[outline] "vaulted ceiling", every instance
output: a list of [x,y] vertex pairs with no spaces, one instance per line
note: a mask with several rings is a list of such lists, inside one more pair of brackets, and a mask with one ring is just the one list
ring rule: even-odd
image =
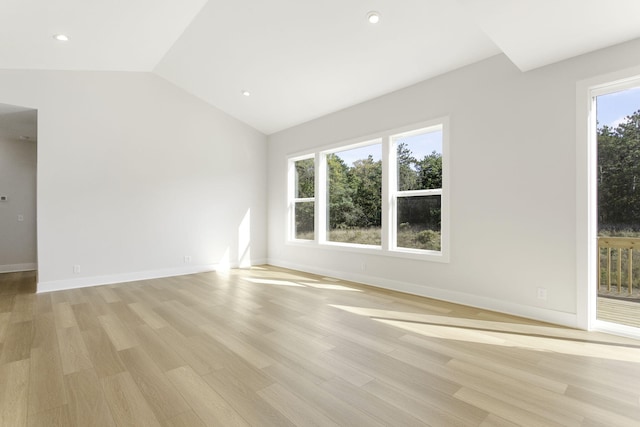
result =
[[[640,0],[214,0],[3,0],[0,16],[0,69],[108,70],[153,72],[198,97],[267,134],[298,124],[503,52],[519,69],[526,71],[594,50],[640,37]],[[380,12],[380,23],[373,25],[366,20],[367,13],[372,10]],[[53,34],[66,34],[70,41],[60,42],[52,38]]]

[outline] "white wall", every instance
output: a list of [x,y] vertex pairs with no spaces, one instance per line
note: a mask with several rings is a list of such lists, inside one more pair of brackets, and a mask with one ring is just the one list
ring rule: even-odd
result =
[[[14,140],[0,137],[0,195],[7,196],[7,201],[0,202],[0,272],[32,270],[36,268],[37,257],[36,250],[36,167],[37,151],[35,142]],[[18,215],[22,215],[23,221],[18,221]]]
[[[586,285],[576,282],[576,84],[579,80],[618,69],[638,65],[639,40],[525,73],[521,72],[501,55],[336,113],[269,136],[269,263],[276,264],[334,276],[564,324],[577,325],[577,288]],[[286,245],[286,155],[446,115],[450,115],[451,189],[451,262],[447,264]],[[547,301],[537,299],[537,287],[547,288]],[[359,270],[363,261],[368,266],[366,271]]]
[[[0,71],[0,102],[38,108],[38,231],[39,291],[199,271],[220,264],[238,264],[249,242],[251,258],[255,264],[266,259],[266,137],[260,133],[154,75],[146,73],[23,71]],[[191,264],[184,264],[184,256],[191,256]],[[80,273],[74,274],[73,265],[80,265]]]

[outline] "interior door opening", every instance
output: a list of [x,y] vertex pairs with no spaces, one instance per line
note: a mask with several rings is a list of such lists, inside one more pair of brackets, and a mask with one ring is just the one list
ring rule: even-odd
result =
[[22,292],[22,289],[13,289],[20,284],[26,284],[27,288],[25,292],[35,292],[37,277],[37,142],[37,110],[30,108],[0,103],[0,298],[7,293]]

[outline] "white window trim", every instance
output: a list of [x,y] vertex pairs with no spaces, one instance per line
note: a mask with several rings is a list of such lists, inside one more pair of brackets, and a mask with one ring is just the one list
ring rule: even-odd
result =
[[[389,180],[389,188],[391,206],[390,210],[391,216],[388,226],[389,232],[389,243],[388,250],[397,253],[428,255],[437,257],[441,257],[445,252],[444,236],[445,232],[444,228],[444,212],[445,186],[446,184],[448,189],[448,178],[445,184],[445,170],[448,170],[448,164],[445,169],[445,152],[448,152],[448,135],[444,135],[448,128],[448,122],[445,118],[435,123],[431,122],[420,128],[414,128],[407,132],[399,132],[388,136],[389,167],[387,169],[390,175]],[[443,175],[443,188],[438,189],[416,190],[408,190],[404,191],[394,190],[398,188],[397,178],[397,146],[395,141],[403,137],[407,137],[421,134],[437,130],[442,131],[443,135],[442,147]],[[432,196],[435,195],[441,195],[441,251],[437,251],[397,247],[397,201],[399,197]],[[448,262],[448,251],[447,258],[443,262]],[[448,239],[448,227],[446,233]]]
[[333,146],[332,148],[319,151],[317,155],[319,159],[318,165],[320,170],[316,169],[316,174],[320,180],[316,184],[318,202],[316,206],[316,214],[322,215],[322,218],[318,218],[317,229],[322,230],[320,234],[317,234],[319,245],[337,248],[342,248],[357,249],[367,251],[373,250],[379,252],[381,248],[375,245],[355,244],[340,242],[329,241],[327,238],[327,208],[328,204],[327,195],[327,165],[326,156],[334,153],[383,143],[382,139],[378,137],[372,139],[368,138],[360,138],[355,142]]
[[[296,171],[295,166],[296,162],[301,160],[314,159],[315,172],[317,175],[317,163],[313,155],[301,155],[303,156],[292,157],[288,159],[288,174],[287,178],[288,182],[287,212],[287,219],[288,223],[287,230],[287,240],[298,243],[307,244],[317,242],[317,222],[314,222],[314,239],[310,240],[306,239],[300,239],[296,238],[295,221],[295,209],[296,203],[307,202],[314,202],[314,214],[317,214],[317,208],[316,197],[306,198],[301,198],[295,197],[295,182],[296,184],[295,175]],[[317,185],[317,178],[316,181],[314,185]]]
[[[449,146],[450,132],[449,117],[447,116],[384,131],[343,142],[333,144],[299,154],[289,156],[289,173],[288,180],[289,194],[288,207],[289,211],[286,244],[312,246],[326,250],[335,250],[448,263],[450,259],[450,224],[449,199],[450,195],[449,184],[450,156]],[[326,156],[338,152],[370,145],[382,143],[382,245],[378,246],[327,241],[326,220],[327,193]],[[405,136],[422,133],[430,128],[440,128],[442,132],[442,189],[401,191],[394,191],[397,186],[396,170],[397,166],[395,145],[391,139],[400,135]],[[436,251],[395,247],[396,219],[395,205],[397,197],[426,195],[441,195],[441,251]],[[315,240],[307,240],[295,239],[294,204],[292,200],[295,190],[293,186],[296,160],[315,158],[315,220]]]

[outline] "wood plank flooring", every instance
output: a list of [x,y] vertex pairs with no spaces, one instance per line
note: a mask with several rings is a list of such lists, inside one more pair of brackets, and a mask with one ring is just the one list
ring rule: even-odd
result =
[[32,273],[0,274],[0,426],[368,426],[640,426],[640,341],[564,328],[485,311],[268,266],[234,270],[40,294],[33,294],[35,278]]
[[597,297],[597,319],[629,326],[640,328],[640,301],[636,300],[631,300]]

